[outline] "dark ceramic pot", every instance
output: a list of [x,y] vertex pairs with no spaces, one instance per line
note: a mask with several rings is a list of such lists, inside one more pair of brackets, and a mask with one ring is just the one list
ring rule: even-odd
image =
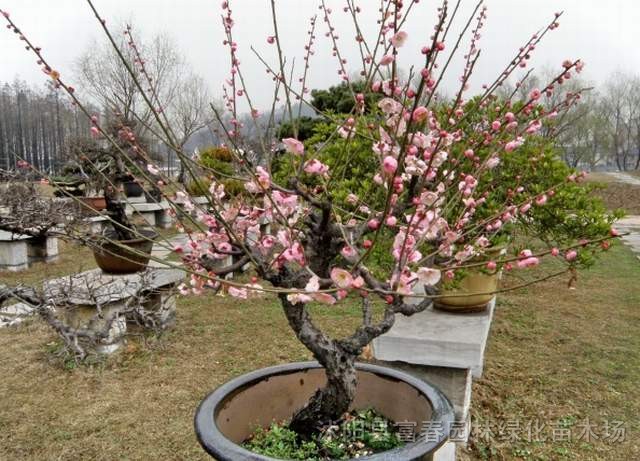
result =
[[[98,242],[93,248],[94,257],[99,268],[106,273],[115,274],[128,274],[137,272],[146,268],[149,261],[153,245],[153,239],[157,238],[157,233],[150,229],[140,229],[136,231],[147,238],[140,238],[118,241],[118,244],[107,241],[99,241],[100,237],[97,237]],[[111,240],[116,240],[115,232],[111,231],[104,235]],[[129,251],[119,245],[122,245],[132,249],[134,251]]]
[[139,197],[144,194],[144,190],[142,186],[138,182],[132,181],[126,181],[122,183],[125,195],[128,197]]
[[[274,421],[288,420],[295,411],[303,406],[319,387],[325,386],[326,380],[324,369],[316,362],[302,362],[262,369],[231,380],[214,391],[203,400],[197,410],[194,421],[197,438],[206,452],[219,461],[272,461],[276,459],[252,453],[239,445],[252,434],[257,426],[267,427]],[[414,433],[416,441],[392,450],[357,459],[372,461],[393,461],[432,460],[434,452],[447,441],[454,416],[452,405],[443,393],[433,386],[408,374],[389,368],[359,362],[356,366],[358,375],[358,386],[352,408],[363,409],[372,407],[394,422],[416,422]],[[434,430],[435,437],[419,437],[424,423],[432,423],[434,428],[442,428],[441,432]]]

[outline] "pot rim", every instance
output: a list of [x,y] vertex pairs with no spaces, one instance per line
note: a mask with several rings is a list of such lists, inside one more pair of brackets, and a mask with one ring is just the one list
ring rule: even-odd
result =
[[[234,461],[238,459],[244,459],[252,461],[273,461],[277,459],[252,452],[226,438],[217,426],[215,419],[216,410],[225,398],[239,389],[249,386],[270,376],[294,373],[323,367],[316,361],[307,361],[274,366],[257,370],[237,377],[223,384],[206,396],[197,408],[194,418],[194,423],[197,439],[207,453],[222,461]],[[445,395],[433,385],[408,374],[388,367],[360,362],[355,364],[356,369],[404,382],[415,388],[428,399],[432,409],[431,421],[442,422],[444,430],[438,435],[437,440],[419,440],[394,449],[357,459],[365,461],[370,460],[400,461],[414,459],[435,451],[448,440],[449,434],[446,428],[450,428],[454,420],[453,406]]]
[[[160,235],[155,230],[147,227],[138,228],[134,231],[141,234],[146,234],[146,238],[144,237],[138,237],[133,239],[125,240],[118,240],[114,238],[111,240],[115,240],[119,243],[124,244],[134,244],[138,243],[149,242],[149,240],[154,240]],[[96,240],[99,240],[99,237],[96,237]],[[114,231],[110,231],[111,233],[115,233]],[[108,244],[109,242],[105,242]]]

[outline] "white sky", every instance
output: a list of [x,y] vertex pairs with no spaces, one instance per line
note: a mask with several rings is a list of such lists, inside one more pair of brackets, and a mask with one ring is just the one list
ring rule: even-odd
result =
[[[640,52],[638,28],[640,21],[640,0],[487,0],[488,18],[480,45],[483,51],[472,85],[477,89],[480,84],[493,80],[515,51],[535,31],[547,24],[555,11],[564,11],[560,27],[546,38],[533,57],[532,64],[536,69],[559,66],[564,59],[582,58],[587,64],[585,76],[597,84],[603,83],[611,72],[619,70],[640,74]],[[219,96],[222,83],[228,74],[228,56],[222,46],[223,32],[220,22],[220,0],[95,0],[95,4],[109,24],[115,27],[118,18],[132,18],[136,27],[147,33],[161,30],[168,31],[195,70],[208,81],[214,95]],[[11,17],[34,42],[43,47],[46,57],[63,76],[68,78],[75,60],[94,38],[102,39],[98,24],[84,0],[0,0],[0,8],[10,12]],[[233,32],[239,45],[243,71],[248,79],[250,93],[262,109],[271,101],[271,81],[265,79],[265,70],[248,48],[253,44],[272,64],[276,62],[275,47],[266,43],[266,36],[273,34],[268,0],[232,0],[236,26]],[[300,64],[309,18],[317,12],[318,0],[277,0],[279,19],[286,54]],[[2,27],[0,31],[0,81],[11,81],[17,76],[35,84],[45,81],[45,77],[15,35]],[[421,61],[419,49],[427,40],[435,21],[436,0],[422,0],[405,29],[409,34],[407,45],[401,49],[400,64],[406,68]],[[336,61],[331,55],[324,22],[319,20],[315,55],[312,59],[309,87],[325,87],[338,82]],[[333,9],[332,20],[340,36],[341,50],[349,61],[348,68],[357,69],[353,24],[342,10],[345,0],[325,0]],[[369,38],[377,31],[375,22],[378,0],[359,0],[364,12],[360,19]],[[462,0],[462,13],[457,17],[458,30],[475,4],[475,0]],[[445,87],[452,91],[460,72],[459,67],[450,75]]]

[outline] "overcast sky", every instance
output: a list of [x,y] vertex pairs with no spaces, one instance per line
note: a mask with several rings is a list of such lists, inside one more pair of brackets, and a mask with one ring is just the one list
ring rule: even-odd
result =
[[[549,35],[535,53],[531,63],[536,69],[559,66],[564,59],[582,58],[587,64],[585,76],[599,85],[612,73],[618,70],[640,74],[640,51],[638,29],[640,21],[640,0],[486,0],[488,18],[480,44],[482,57],[472,83],[473,88],[492,80],[518,48],[529,36],[548,22],[556,11],[564,11],[560,27]],[[129,18],[146,34],[167,30],[193,68],[207,80],[214,95],[219,96],[222,83],[228,74],[228,57],[221,45],[223,33],[220,21],[220,0],[95,0],[96,5],[110,26],[117,28],[117,19]],[[0,9],[10,12],[11,17],[36,44],[42,46],[46,57],[64,77],[71,77],[74,61],[94,39],[104,39],[88,6],[83,0],[0,0]],[[271,88],[264,79],[265,70],[248,49],[252,44],[275,64],[275,48],[265,41],[272,32],[268,0],[233,0],[232,4],[236,23],[235,38],[239,44],[243,70],[249,82],[249,91],[262,109],[269,104]],[[277,0],[279,19],[286,54],[300,63],[310,17],[317,12],[318,0]],[[16,36],[2,27],[0,31],[0,81],[10,81],[18,77],[36,85],[46,79]],[[401,51],[399,61],[404,68],[420,62],[419,48],[425,44],[434,24],[437,0],[422,0],[405,29],[410,35],[407,44]],[[325,87],[338,82],[336,60],[331,55],[324,22],[318,21],[319,30],[316,55],[311,60],[310,88]],[[332,19],[340,37],[341,49],[353,70],[357,65],[353,26],[348,16],[341,11],[346,1],[325,0],[333,9]],[[364,11],[361,18],[366,33],[370,38],[376,31],[377,0],[359,0]],[[462,0],[463,10],[457,20],[458,30],[475,4],[476,0]],[[449,75],[446,87],[451,91],[461,70],[457,69]]]

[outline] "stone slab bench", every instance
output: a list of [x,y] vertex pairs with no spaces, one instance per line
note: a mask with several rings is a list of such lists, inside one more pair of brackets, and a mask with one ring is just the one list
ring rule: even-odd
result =
[[[169,211],[171,207],[168,202],[151,203],[141,202],[127,203],[125,211],[128,216],[140,216],[148,225],[158,227],[164,229],[170,228],[173,224],[173,219]],[[89,225],[89,229],[92,234],[101,234],[111,221],[105,216],[97,215],[85,218],[85,222]]]
[[170,227],[173,223],[173,219],[169,211],[171,207],[169,203],[165,201],[155,203],[131,203],[127,204],[126,211],[127,214],[133,216],[140,216],[150,225],[165,229]]
[[178,269],[163,269],[150,267],[140,273],[121,275],[106,274],[99,269],[95,269],[71,276],[46,281],[43,286],[44,296],[54,304],[57,310],[62,316],[64,322],[75,328],[81,327],[99,331],[108,328],[108,337],[102,340],[95,348],[96,352],[106,354],[111,353],[120,348],[127,330],[128,314],[131,310],[129,304],[134,298],[139,297],[146,315],[162,329],[170,327],[174,323],[176,307],[176,285],[184,279],[185,273]]
[[443,461],[452,461],[456,459],[456,443],[466,444],[469,434],[472,379],[481,377],[483,368],[484,354],[495,307],[495,297],[484,312],[459,314],[435,310],[431,308],[410,317],[397,314],[393,328],[385,334],[372,341],[372,353],[376,362],[402,370],[439,387],[447,396],[453,405],[456,418],[451,440],[435,454],[434,460]]
[[19,271],[28,269],[30,263],[39,262],[51,262],[56,261],[59,255],[57,238],[53,236],[44,236],[41,238],[36,238],[29,235],[18,234],[0,230],[0,270]]

